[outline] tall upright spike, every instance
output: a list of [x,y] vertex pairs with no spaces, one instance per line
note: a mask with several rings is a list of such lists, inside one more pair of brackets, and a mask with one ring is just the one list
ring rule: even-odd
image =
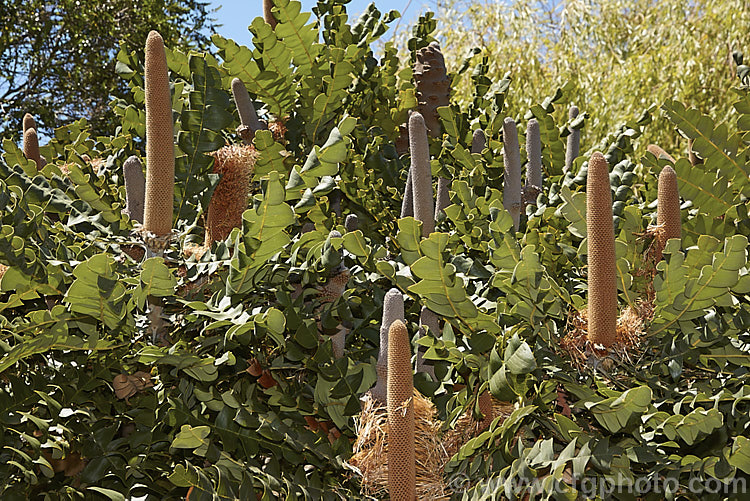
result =
[[391,288],[384,297],[382,319],[380,329],[380,342],[378,359],[376,367],[377,377],[376,385],[372,390],[373,397],[381,402],[385,403],[387,398],[388,363],[389,343],[388,331],[390,327],[396,320],[405,321],[404,314],[404,301],[402,293],[396,288]]
[[411,368],[411,354],[408,330],[402,321],[396,320],[389,329],[387,418],[388,424],[388,488],[389,496],[392,501],[416,501],[416,468],[415,445],[415,430],[413,374]]
[[28,113],[26,113],[23,118],[23,130],[24,134],[28,129],[34,128],[32,129],[37,129],[36,121],[32,115]]
[[[572,167],[573,162],[579,156],[580,138],[580,129],[569,129],[570,134],[568,135],[567,142],[565,166],[565,171],[568,172]],[[571,106],[569,110],[569,120],[572,120],[578,117],[579,113],[579,109],[575,106]]]
[[411,161],[411,172],[415,219],[422,221],[422,236],[426,237],[434,231],[435,223],[434,219],[435,215],[434,208],[428,137],[424,119],[420,113],[414,112],[409,119],[409,130]]
[[513,221],[515,230],[519,229],[521,206],[521,171],[520,150],[517,132],[516,123],[512,118],[509,117],[504,120],[503,127],[504,173],[503,205],[507,211],[511,214]]
[[141,163],[138,157],[133,155],[127,158],[123,165],[123,176],[125,181],[126,197],[126,207],[125,211],[132,220],[143,223],[145,192],[145,179]]
[[681,239],[681,222],[680,203],[676,172],[671,166],[667,165],[662,170],[659,176],[658,181],[657,212],[657,224],[660,228],[658,232],[657,252],[656,257],[657,261],[661,259],[664,247],[669,239],[674,238]]
[[526,144],[527,158],[526,185],[541,190],[542,184],[542,157],[540,131],[539,123],[536,119],[532,119],[528,122],[527,129]]
[[144,229],[158,236],[171,234],[174,203],[174,188],[175,166],[173,125],[171,99],[165,50],[162,36],[157,31],[151,31],[148,36],[145,49],[145,97],[146,119],[146,193],[144,216]]
[[39,144],[37,132],[34,128],[28,128],[23,135],[23,148],[24,156],[29,160],[34,160],[39,171],[43,166],[42,159],[39,148]]
[[588,252],[588,340],[595,345],[600,345],[606,348],[610,347],[616,340],[616,326],[618,309],[617,296],[614,227],[608,162],[600,152],[595,152],[591,157],[588,164],[587,185],[587,209],[586,213]]

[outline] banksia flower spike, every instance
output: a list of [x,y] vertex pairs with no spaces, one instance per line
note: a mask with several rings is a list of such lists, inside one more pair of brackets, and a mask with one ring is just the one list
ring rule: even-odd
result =
[[649,144],[647,147],[647,151],[651,153],[658,158],[665,158],[671,162],[671,163],[675,163],[675,159],[670,155],[663,149],[657,145],[653,144]]
[[476,153],[478,154],[482,152],[486,146],[486,137],[484,133],[480,128],[474,131],[472,138],[471,153]]
[[174,184],[175,170],[173,126],[171,100],[165,51],[162,37],[157,31],[151,31],[148,36],[145,51],[145,96],[146,118],[146,193],[144,223],[144,229],[158,237],[171,234],[174,200]]
[[479,402],[479,409],[483,417],[479,424],[479,430],[481,431],[489,427],[492,422],[494,418],[494,414],[492,397],[489,391],[485,390],[478,396]]
[[349,214],[345,219],[344,225],[346,232],[352,232],[358,230],[358,216],[355,214]]
[[40,152],[37,132],[33,127],[25,130],[23,137],[23,148],[24,156],[29,160],[33,160],[36,164],[38,170],[44,166]]
[[387,400],[388,370],[389,337],[388,334],[391,325],[397,320],[404,322],[404,301],[403,296],[398,289],[392,288],[386,294],[384,298],[382,320],[380,328],[380,343],[378,359],[376,368],[377,376],[376,386],[372,390],[373,397],[384,404]]
[[437,42],[432,42],[426,47],[419,49],[416,55],[416,61],[413,68],[413,74],[415,82],[419,113],[423,116],[431,137],[439,137],[441,133],[441,127],[437,108],[449,105],[450,80],[448,80],[444,59]]
[[535,202],[537,195],[541,192],[542,184],[542,163],[541,142],[539,124],[536,119],[531,119],[528,124],[527,128],[526,145],[527,156],[526,177],[526,184],[524,188],[524,203],[531,203]]
[[396,320],[389,329],[388,368],[388,395],[387,399],[388,439],[388,491],[391,501],[416,501],[416,465],[415,442],[414,394],[409,335],[406,327],[402,321]]
[[272,9],[274,6],[273,0],[263,0],[263,8],[264,18],[265,22],[269,24],[274,30],[277,24],[277,21],[272,12]]
[[234,78],[231,83],[232,91],[240,119],[241,124],[237,130],[238,134],[246,144],[251,144],[257,130],[267,129],[267,126],[259,120],[252,102],[244,84],[239,78]]
[[402,207],[401,209],[400,218],[414,216],[414,203],[413,196],[412,175],[412,171],[411,166],[407,173],[407,179],[405,184],[404,195],[402,202]]
[[608,348],[615,342],[618,309],[617,296],[614,229],[611,191],[609,179],[609,168],[606,160],[601,153],[595,152],[589,160],[587,179],[587,210],[586,214],[588,251],[588,338],[590,343]]
[[503,129],[504,165],[504,179],[503,202],[504,207],[511,214],[513,221],[515,230],[518,230],[520,220],[521,202],[521,169],[520,152],[516,124],[514,120],[508,117],[504,120]]
[[[439,320],[436,314],[430,310],[425,306],[423,306],[420,315],[420,327],[418,337],[422,337],[425,335],[428,328],[433,335],[438,336],[440,333],[439,324]],[[432,365],[425,364],[424,362],[422,350],[418,348],[416,358],[417,372],[425,372],[435,379],[434,368]]]
[[213,242],[226,240],[233,228],[242,226],[242,214],[247,209],[250,184],[257,153],[253,146],[234,144],[224,147],[212,153],[214,160],[213,172],[222,176],[212,195],[206,219],[206,228],[205,245],[210,246]]
[[409,128],[411,163],[411,176],[414,205],[414,217],[422,222],[422,236],[426,237],[433,232],[435,227],[432,182],[428,139],[424,119],[420,113],[412,113],[409,119]]
[[[576,129],[569,129],[570,133],[568,136],[567,142],[565,168],[565,172],[569,172],[576,157],[578,157],[580,144],[580,130]],[[579,109],[575,106],[571,106],[569,110],[569,120],[575,119],[579,114]]]
[[141,163],[137,156],[131,156],[123,163],[123,174],[125,182],[126,196],[126,208],[124,212],[133,220],[143,224],[145,189],[145,179]]
[[27,113],[26,113],[23,118],[23,129],[22,129],[24,133],[29,129],[34,128],[32,129],[37,129],[37,126],[35,120],[31,114]]
[[449,190],[451,182],[450,179],[439,177],[438,179],[437,192],[437,196],[435,208],[435,217],[444,210],[450,203]]
[[681,223],[680,204],[676,173],[671,166],[665,166],[660,173],[658,180],[657,225],[659,229],[657,235],[658,242],[657,245],[656,261],[661,260],[662,252],[667,241],[672,238],[681,239]]

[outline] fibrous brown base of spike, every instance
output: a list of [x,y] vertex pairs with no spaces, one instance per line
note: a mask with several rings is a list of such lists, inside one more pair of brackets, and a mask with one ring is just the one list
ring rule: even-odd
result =
[[253,146],[235,144],[223,147],[212,154],[215,160],[213,172],[222,176],[215,189],[210,202],[206,222],[206,234],[205,242],[208,246],[215,241],[224,241],[234,227],[242,227],[242,214],[247,207],[250,185],[250,181],[257,156],[257,152]]
[[[480,409],[485,416],[483,420],[475,420],[472,407],[466,410],[457,421],[454,428],[446,433],[443,442],[450,458],[459,451],[459,450],[468,440],[477,436],[489,427],[494,419],[500,417],[499,423],[505,420],[516,408],[514,403],[500,401],[491,396],[490,392],[485,392],[480,398],[480,408],[485,407],[484,409]],[[485,411],[489,410],[487,407],[491,408],[491,418]],[[481,402],[482,398],[485,402]]]
[[268,124],[268,130],[271,131],[274,141],[278,142],[282,144],[286,144],[285,135],[287,131],[286,123],[287,117],[283,118],[272,121]]
[[613,363],[613,358],[623,361],[629,361],[642,352],[641,340],[645,332],[645,327],[653,318],[654,309],[652,300],[648,298],[638,301],[635,308],[628,306],[624,308],[617,319],[616,334],[616,341],[606,350],[596,349],[590,342],[588,338],[588,312],[586,308],[579,310],[572,310],[569,314],[567,321],[566,334],[560,341],[560,348],[569,355],[572,363],[580,371],[591,366],[591,359],[604,360],[603,368],[608,369]]
[[195,256],[195,260],[200,260],[202,257],[209,249],[205,244],[199,244],[192,242],[186,244],[183,249],[183,254],[185,258],[189,258]]
[[0,281],[4,275],[9,268],[8,266],[0,264]]
[[[355,419],[357,438],[353,446],[353,455],[347,463],[359,478],[363,496],[374,497],[383,497],[387,495],[388,479],[387,450],[388,451],[387,407],[378,401],[368,392],[362,398],[362,413]],[[445,464],[449,458],[440,431],[442,423],[437,419],[437,412],[434,404],[415,390],[413,400],[415,425],[416,483],[417,500],[440,500],[449,498],[450,492],[444,481],[442,473]]]
[[145,250],[142,246],[136,245],[121,245],[120,247],[122,252],[127,255],[132,259],[137,262],[141,262],[145,254]]

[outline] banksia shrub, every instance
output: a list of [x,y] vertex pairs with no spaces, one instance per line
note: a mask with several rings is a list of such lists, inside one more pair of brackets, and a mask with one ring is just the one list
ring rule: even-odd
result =
[[123,163],[123,174],[125,182],[126,196],[126,208],[124,212],[133,220],[143,224],[145,189],[145,178],[140,160],[135,156],[131,156]]
[[[566,152],[565,169],[566,172],[570,170],[575,159],[579,155],[580,141],[580,130],[576,129],[569,129],[570,134],[568,135]],[[575,119],[579,114],[579,109],[575,106],[571,106],[569,110],[569,120]]]
[[144,230],[158,236],[171,234],[174,200],[174,188],[175,166],[173,138],[173,126],[171,100],[165,51],[162,37],[157,31],[151,31],[148,36],[145,51],[145,97],[146,119],[146,193],[144,223]]
[[615,342],[618,309],[617,296],[614,229],[611,191],[609,179],[609,168],[606,160],[601,153],[595,152],[589,160],[587,179],[587,209],[586,213],[588,252],[588,338],[590,343],[608,348]]
[[273,0],[263,0],[263,10],[264,18],[265,22],[269,24],[273,28],[275,28],[277,24],[277,21],[273,14],[272,10],[274,6]]
[[520,152],[516,124],[514,120],[508,117],[504,120],[503,127],[504,173],[503,207],[511,214],[515,229],[518,230],[520,220],[521,202],[521,169]]
[[226,146],[212,153],[214,158],[213,173],[219,174],[221,178],[212,195],[206,219],[205,235],[205,246],[210,246],[213,242],[226,240],[233,228],[242,226],[242,214],[247,208],[251,177],[257,156],[255,148],[251,146],[234,144]]
[[39,147],[38,136],[36,130],[33,128],[28,128],[23,135],[23,148],[24,156],[29,160],[33,160],[36,164],[37,170],[41,169],[44,165],[41,158]]
[[681,239],[681,221],[680,204],[676,173],[671,166],[665,166],[659,175],[658,182],[657,215],[657,244],[656,261],[658,262],[662,256],[662,252],[667,241],[672,238]]
[[448,80],[444,59],[437,42],[432,42],[426,47],[419,49],[416,54],[416,61],[413,68],[413,72],[418,102],[418,110],[422,116],[431,136],[438,137],[441,133],[441,127],[437,109],[439,107],[449,105],[450,80]]
[[422,236],[426,237],[435,230],[434,219],[435,215],[433,201],[432,179],[431,174],[429,147],[425,122],[421,114],[417,113],[412,113],[409,119],[409,128],[411,163],[411,177],[414,205],[414,217],[422,222]]
[[416,499],[416,478],[414,394],[410,344],[407,328],[402,321],[396,320],[389,329],[387,401],[388,419],[388,490],[391,501],[412,501]]
[[671,163],[675,163],[675,159],[670,155],[663,149],[657,145],[653,144],[649,144],[647,147],[647,151],[648,151],[658,158],[665,158],[671,162]]
[[241,124],[237,130],[238,134],[246,144],[251,144],[256,131],[267,128],[265,124],[259,121],[255,109],[244,84],[239,78],[234,78],[231,84],[232,92],[238,112]]
[[484,133],[480,128],[474,131],[472,138],[471,153],[478,153],[478,154],[482,152],[486,146],[486,137]]
[[392,288],[385,295],[384,300],[381,327],[380,325],[380,342],[378,359],[376,367],[377,377],[376,385],[372,390],[372,394],[375,399],[381,402],[387,402],[387,394],[389,339],[388,335],[390,327],[394,321],[399,320],[404,323],[404,301],[403,296],[398,289]]

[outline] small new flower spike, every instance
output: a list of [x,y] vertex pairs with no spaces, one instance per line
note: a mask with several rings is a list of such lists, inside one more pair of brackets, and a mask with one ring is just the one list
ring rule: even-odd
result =
[[240,119],[241,125],[238,127],[237,132],[246,144],[251,144],[257,130],[267,129],[266,125],[258,119],[255,108],[243,82],[238,78],[234,78],[231,83],[232,91]]
[[123,163],[123,174],[125,182],[126,196],[126,206],[125,213],[133,220],[142,223],[143,219],[145,195],[145,179],[141,163],[137,156],[131,156]]
[[521,172],[520,149],[518,139],[516,124],[512,118],[509,117],[504,120],[503,128],[504,174],[503,205],[512,217],[515,231],[519,228],[521,208]]
[[[565,167],[566,172],[570,171],[574,160],[578,157],[580,144],[580,130],[569,128],[570,135],[569,133],[567,140]],[[569,120],[575,119],[579,114],[579,109],[575,106],[571,106],[569,110]]]
[[409,129],[411,164],[411,176],[414,205],[414,215],[416,219],[422,222],[422,236],[425,238],[434,231],[435,223],[434,218],[435,214],[434,210],[429,148],[426,125],[421,114],[414,112],[409,119]]
[[667,165],[662,170],[659,176],[658,181],[657,216],[657,225],[659,228],[657,235],[657,246],[656,261],[661,260],[663,250],[668,240],[672,238],[681,239],[681,220],[680,203],[676,172],[672,167]]

